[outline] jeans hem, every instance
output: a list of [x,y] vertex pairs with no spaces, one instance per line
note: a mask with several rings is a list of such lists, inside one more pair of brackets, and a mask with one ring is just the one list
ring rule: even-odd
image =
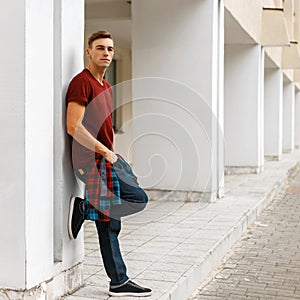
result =
[[129,280],[128,278],[125,282],[118,285],[110,285],[110,289],[111,287],[112,289],[121,287],[126,284],[127,284]]

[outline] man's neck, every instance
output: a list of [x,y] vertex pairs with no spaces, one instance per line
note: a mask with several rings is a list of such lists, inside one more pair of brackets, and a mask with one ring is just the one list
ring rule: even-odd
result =
[[101,84],[103,84],[102,82],[103,80],[106,69],[107,68],[96,68],[96,67],[92,65],[88,65],[87,68],[91,73],[96,80]]

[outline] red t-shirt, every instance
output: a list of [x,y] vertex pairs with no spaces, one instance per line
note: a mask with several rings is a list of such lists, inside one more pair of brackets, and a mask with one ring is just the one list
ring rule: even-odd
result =
[[[113,110],[112,89],[109,83],[105,79],[102,86],[93,76],[88,69],[85,69],[73,78],[69,85],[66,97],[66,101],[67,103],[74,101],[82,103],[86,106],[85,115],[82,123],[85,127],[94,137],[108,148],[112,149],[113,139],[112,114]],[[72,157],[73,167],[76,169],[84,168],[88,166],[88,164],[93,163],[95,158],[95,153],[80,144],[74,139],[72,139]]]

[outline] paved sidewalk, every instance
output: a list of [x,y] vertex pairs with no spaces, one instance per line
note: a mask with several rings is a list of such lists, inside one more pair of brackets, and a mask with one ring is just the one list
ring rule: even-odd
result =
[[191,300],[218,299],[276,299],[280,300],[289,299],[300,299],[300,172],[284,193],[279,194],[268,208],[264,210],[255,222],[223,262],[218,271],[210,282],[197,290]]
[[[136,282],[154,289],[154,295],[146,299],[153,300],[187,300],[192,293],[214,268],[218,266],[224,256],[239,239],[248,227],[252,224],[263,209],[268,205],[275,195],[286,185],[288,177],[299,168],[300,151],[296,150],[291,154],[284,154],[280,162],[270,161],[265,163],[265,170],[262,174],[239,175],[229,175],[225,177],[225,197],[212,203],[185,203],[177,201],[150,201],[147,209],[141,213],[134,216],[128,217],[124,220],[120,241],[125,261],[128,267],[129,275]],[[92,222],[85,222],[85,256],[84,275],[85,285],[71,296],[65,296],[65,300],[120,299],[107,296],[108,279],[105,274],[100,256],[95,227]],[[127,300],[135,298],[121,298]]]

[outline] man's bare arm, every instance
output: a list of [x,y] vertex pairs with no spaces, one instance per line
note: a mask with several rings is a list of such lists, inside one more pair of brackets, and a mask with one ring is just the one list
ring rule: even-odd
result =
[[84,116],[85,110],[85,106],[77,102],[69,102],[67,109],[67,132],[78,142],[82,145],[91,150],[104,156],[105,159],[112,163],[116,162],[117,158],[115,154],[90,134],[90,132],[83,126],[82,121]]

